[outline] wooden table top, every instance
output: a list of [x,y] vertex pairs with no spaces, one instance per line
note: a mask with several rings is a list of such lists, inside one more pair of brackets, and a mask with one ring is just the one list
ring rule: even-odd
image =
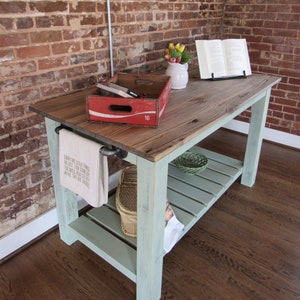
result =
[[234,117],[235,113],[239,114],[241,109],[251,105],[251,100],[281,80],[277,77],[260,74],[254,74],[244,79],[237,79],[214,81],[202,80],[190,78],[187,88],[180,90],[172,90],[169,102],[157,128],[150,128],[119,124],[89,122],[87,118],[86,105],[86,95],[91,94],[94,88],[38,102],[30,106],[31,110],[71,128],[75,131],[105,143],[110,144],[127,151],[138,155],[150,161],[157,161],[169,154],[177,148],[196,137],[218,126],[222,126],[230,116]]

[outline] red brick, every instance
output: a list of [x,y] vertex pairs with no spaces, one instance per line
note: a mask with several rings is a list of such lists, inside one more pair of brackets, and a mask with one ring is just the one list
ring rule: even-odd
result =
[[82,25],[99,25],[104,24],[104,20],[103,16],[93,16],[91,15],[87,16],[86,15],[81,18],[80,23]]
[[266,43],[251,43],[251,49],[255,49],[257,51],[271,51],[271,46],[273,45]]
[[27,62],[23,62],[7,65],[5,65],[1,66],[0,73],[1,76],[5,77],[9,77],[27,74],[28,73],[35,72],[36,70],[36,63],[33,61],[29,61]]
[[295,115],[294,114],[290,114],[284,113],[283,115],[283,119],[289,121],[295,121]]
[[62,42],[64,43],[53,44],[52,47],[51,45],[53,54],[62,54],[78,52],[80,51],[80,42]]
[[252,31],[254,35],[270,36],[272,36],[273,29],[269,29],[265,28],[261,27],[263,28],[253,28]]
[[50,1],[36,1],[34,2],[30,2],[29,5],[31,11],[35,12],[39,12],[48,13],[53,12],[57,13],[60,12],[64,12],[68,13],[68,2],[64,1],[54,1],[56,2]]
[[28,34],[24,33],[10,33],[8,34],[1,34],[0,37],[0,47],[7,47],[20,46],[24,46],[29,44],[29,39]]
[[27,136],[27,131],[20,131],[22,132],[13,133],[10,135],[11,141],[13,145],[17,145],[24,142],[25,140],[26,142]]
[[57,42],[62,41],[62,35],[61,31],[41,31],[37,32],[33,32],[30,34],[31,42],[37,44],[42,43]]
[[33,184],[41,182],[45,183],[44,182],[46,178],[47,179],[48,177],[49,181],[47,185],[43,184],[45,189],[45,186],[48,186],[49,189],[53,184],[52,178],[50,178],[51,176],[51,172],[49,169],[48,172],[46,172],[43,170],[39,171],[41,172],[37,172],[31,173],[31,181]]
[[69,82],[65,82],[61,84],[52,85],[54,86],[48,85],[44,87],[41,87],[41,91],[43,96],[47,98],[51,97],[52,96],[59,95],[70,92],[70,84]]
[[39,100],[40,97],[38,89],[35,89],[31,90],[27,90],[23,91],[13,94],[11,94],[4,96],[4,102],[6,106],[15,106],[19,104],[25,103],[29,103],[33,101]]
[[283,109],[283,111],[289,113],[297,115],[300,115],[300,108],[291,107],[287,106],[284,106]]
[[296,85],[300,87],[300,77],[296,78],[291,78],[293,77],[289,78],[288,83],[292,85]]
[[[244,10],[244,6],[242,5],[226,5],[226,11],[227,13],[232,12],[242,12]],[[203,6],[206,7],[207,7],[207,5]],[[201,10],[201,7],[200,8]]]
[[6,49],[4,50],[0,50],[0,63],[7,62],[5,61],[10,61],[14,60],[15,56],[14,58],[14,53],[12,49]]
[[91,12],[96,12],[96,3],[94,2],[84,1],[80,1],[82,2],[77,2],[73,4],[71,2],[70,7],[70,12],[73,13]]
[[5,122],[1,122],[0,125],[0,134],[1,136],[4,135],[10,134],[12,131],[12,122],[8,121],[3,121]]
[[53,182],[52,177],[49,176],[49,177],[43,180],[42,183],[42,190],[47,191],[49,191],[50,188],[53,187]]
[[269,5],[266,7],[266,11],[269,12],[275,12],[286,13],[290,13],[291,10],[289,5]]
[[65,66],[69,65],[69,60],[67,56],[63,56],[65,57],[51,57],[43,59],[38,60],[38,68],[39,70],[43,70],[57,68],[65,67]]
[[36,24],[37,28],[48,28],[52,26],[63,26],[64,24],[64,18],[65,17],[57,15],[59,16],[51,15],[53,16],[46,16],[36,17]]
[[102,39],[88,40],[84,40],[82,44],[82,46],[84,50],[95,50],[105,48],[107,48],[108,41],[105,39],[104,39],[100,38]]
[[272,51],[275,51],[283,53],[293,53],[293,49],[294,50],[292,46],[280,44],[272,44]]
[[13,148],[4,155],[7,157],[5,158],[11,160],[9,159],[15,158],[35,150],[38,149],[39,145],[39,141],[40,140],[36,139],[28,140],[28,139],[23,142],[22,142],[20,147],[16,148]]
[[1,149],[1,153],[5,153],[2,151],[6,148],[10,147],[12,145],[11,140],[11,138],[7,136],[1,139],[0,140]]
[[79,67],[75,66],[77,67],[70,68],[66,70],[67,78],[72,78],[80,76],[84,74],[82,66],[77,66]]
[[295,22],[299,22],[299,16],[297,14],[285,13],[278,13],[277,15],[277,19],[278,21]]
[[[22,156],[17,156],[16,158],[8,161],[5,164],[3,172],[8,173],[14,170],[24,166],[25,162],[24,157]],[[5,155],[9,153],[7,152],[11,152],[10,151],[6,152],[5,151]]]
[[282,105],[280,105],[270,102],[269,105],[269,109],[271,110],[282,111]]
[[[287,106],[296,107],[297,103],[297,101],[285,98],[283,98],[277,97],[275,100],[275,102],[281,105],[281,107],[283,106]],[[277,109],[280,110],[282,109]]]
[[298,101],[298,107],[300,107],[300,92],[287,92],[286,95],[287,99],[289,99]]
[[263,11],[261,12],[257,11],[259,12],[255,12],[255,14],[251,17],[254,19],[270,20],[274,20],[277,19],[277,15],[279,14],[275,13],[267,13]]
[[2,1],[0,3],[0,8],[1,14],[11,14],[24,13],[26,10],[26,2],[20,1],[10,1],[6,2]]
[[264,22],[264,27],[270,28],[275,29],[273,28],[278,28],[282,29],[287,28],[287,22],[281,21],[272,20],[268,20]]
[[71,85],[72,85],[72,89],[75,90],[80,90],[86,88],[90,87],[89,86],[89,84],[87,78],[82,78],[84,79],[78,79],[72,80]]
[[277,119],[282,119],[283,117],[283,113],[282,112],[274,111],[272,113],[274,117],[279,118]]
[[273,34],[276,36],[280,36],[293,38],[297,38],[297,32],[295,30],[281,29],[275,28]]
[[95,29],[87,28],[83,28],[85,29],[75,30],[64,30],[63,33],[63,38],[67,40],[76,39],[81,38],[79,39],[93,37],[97,37],[97,32]]
[[[8,30],[12,30],[14,25],[14,21],[13,19],[5,18],[0,18],[0,25],[2,29]],[[1,1],[0,3],[1,5]]]
[[[22,180],[16,181],[9,179],[9,184],[6,185],[1,188],[1,195],[2,199],[4,199],[12,195],[13,195],[16,190],[23,189],[26,187],[26,183],[23,176],[23,178],[20,179]],[[5,167],[6,172],[10,172],[7,167],[6,169]],[[10,174],[7,175],[10,177]],[[1,170],[1,166],[0,168]]]
[[80,64],[89,62],[93,62],[95,59],[94,53],[93,52],[91,53],[86,53],[82,54],[74,55],[71,56],[70,59],[71,64]]
[[269,116],[267,116],[267,118],[266,122],[269,124],[274,124],[278,125],[280,121],[280,119],[278,118],[273,117]]
[[20,211],[24,210],[32,205],[32,199],[22,199],[24,200],[19,200],[18,202],[18,206],[16,206],[16,209],[14,211],[15,214],[19,213]]
[[18,58],[21,59],[25,59],[32,58],[49,56],[50,54],[50,47],[47,45],[43,45],[45,46],[35,46],[20,48],[16,49],[16,53]]
[[[43,121],[43,117],[37,114],[33,113],[31,115],[27,115],[27,116],[19,120],[16,120],[14,123],[14,127],[16,131],[22,130],[35,125],[38,124],[39,124]],[[32,99],[33,102],[36,99]]]
[[300,77],[300,68],[287,69],[283,68],[278,70],[280,71],[278,72],[280,76],[295,77]]
[[23,18],[18,18],[16,22],[17,29],[25,29],[32,28],[34,24],[33,19],[29,17],[25,17]]
[[12,79],[10,80],[0,81],[0,93],[9,92],[14,91],[21,88],[20,82],[17,80]]

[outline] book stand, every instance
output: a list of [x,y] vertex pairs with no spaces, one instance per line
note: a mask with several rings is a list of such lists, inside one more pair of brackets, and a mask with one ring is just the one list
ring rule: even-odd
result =
[[214,77],[214,73],[211,73],[211,78],[209,80],[213,81],[220,80],[235,79],[246,78],[247,76],[246,77],[246,72],[247,71],[243,70],[243,75],[234,76],[228,77],[220,77],[216,78]]

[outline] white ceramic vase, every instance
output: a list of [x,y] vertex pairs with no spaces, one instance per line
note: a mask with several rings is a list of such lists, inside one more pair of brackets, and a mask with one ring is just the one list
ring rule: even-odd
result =
[[171,77],[171,88],[174,89],[181,89],[185,88],[188,82],[188,65],[187,63],[183,64],[177,63],[172,63],[168,62],[168,66],[165,74]]

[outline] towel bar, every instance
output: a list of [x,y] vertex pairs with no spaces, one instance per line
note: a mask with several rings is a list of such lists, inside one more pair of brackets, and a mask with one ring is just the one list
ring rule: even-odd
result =
[[116,147],[112,146],[112,148],[108,148],[104,146],[100,149],[100,153],[103,155],[108,156],[117,156],[118,158],[122,158],[122,159],[127,157],[128,153],[126,151]]
[[[117,157],[122,159],[127,157],[128,153],[124,150],[121,149],[114,146],[113,146],[110,148],[104,146],[100,148],[100,153],[105,156],[117,156]],[[58,132],[62,129],[66,129],[72,131],[73,131],[72,129],[66,126],[62,125],[61,125],[57,127],[56,126],[55,131],[58,135],[60,133]]]

